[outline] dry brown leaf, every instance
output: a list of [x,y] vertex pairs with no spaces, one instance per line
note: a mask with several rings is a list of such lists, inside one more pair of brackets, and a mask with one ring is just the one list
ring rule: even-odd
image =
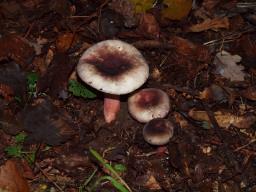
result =
[[175,47],[174,51],[171,55],[171,56],[175,60],[172,62],[177,64],[175,66],[180,68],[184,74],[184,78],[185,77],[189,79],[193,79],[198,73],[201,70],[206,66],[206,63],[209,63],[210,56],[208,48],[201,45],[195,44],[192,42],[186,39],[184,39],[180,37],[175,36],[170,39],[169,44],[173,45]]
[[143,35],[148,36],[152,38],[159,38],[160,30],[158,23],[153,15],[149,13],[146,13],[142,15],[140,19],[140,23],[138,29]]
[[113,0],[109,3],[109,7],[115,11],[120,14],[124,17],[124,25],[129,28],[136,26],[138,23],[138,18],[135,12],[135,7],[133,3],[131,1],[127,0]]
[[255,34],[253,33],[251,34],[247,34],[242,36],[236,43],[236,51],[240,53],[238,54],[242,56],[247,67],[253,68],[256,69],[256,41]]
[[160,185],[153,175],[150,175],[144,186],[145,187],[149,190],[161,190],[162,189]]
[[202,4],[202,7],[206,9],[207,11],[211,11],[217,6],[220,1],[221,0],[204,0]]
[[166,6],[167,7],[163,9],[161,13],[162,15],[162,17],[167,18],[173,20],[181,20],[185,18],[189,13],[192,7],[192,0],[164,0],[163,2]]
[[57,38],[56,43],[56,47],[59,52],[65,52],[71,47],[73,42],[74,42],[75,38],[74,34],[72,33],[67,32],[67,33],[60,34]]
[[[216,111],[218,112],[214,112],[214,116],[217,122],[220,127],[227,128],[232,125],[236,127],[241,129],[245,129],[250,128],[252,124],[254,124],[256,120],[256,116],[252,114],[242,115],[235,115],[231,113],[227,112]],[[193,109],[191,109],[188,114],[192,119],[199,121],[207,121],[210,125],[211,123],[211,122],[206,111],[197,111]]]
[[14,93],[11,87],[8,85],[1,83],[0,84],[0,96],[3,96],[4,99],[8,101],[11,101],[14,95]]
[[243,90],[240,92],[242,96],[250,100],[256,101],[256,86],[252,86],[254,87],[250,87],[244,90]]
[[227,94],[223,88],[215,84],[210,85],[212,86],[207,87],[201,92],[200,93],[199,98],[208,102],[218,102],[227,101],[228,99]]
[[216,54],[213,64],[214,63],[216,66],[215,74],[219,74],[226,78],[231,80],[232,81],[243,81],[245,76],[245,74],[242,70],[245,68],[241,65],[237,65],[236,63],[240,62],[242,58],[238,55],[231,55],[230,53],[223,50],[223,51],[220,52]]
[[18,167],[15,161],[11,160],[8,160],[5,164],[0,167],[0,191],[9,192],[30,192],[28,182],[24,179],[21,173],[21,171]]
[[46,73],[38,80],[37,89],[38,87],[38,92],[44,92],[48,90],[50,95],[54,97],[61,97],[61,93],[65,92],[67,87],[68,81],[68,79],[73,70],[75,66],[75,62],[71,61],[69,56],[65,53],[57,52],[53,57],[52,63],[50,65],[47,69]]
[[31,143],[45,143],[49,145],[55,146],[65,142],[69,139],[74,135],[74,130],[72,127],[72,123],[69,115],[59,108],[55,107],[49,99],[39,98],[33,101],[32,105],[29,105],[25,108],[19,118],[22,119],[24,130],[28,132],[27,141]]
[[16,63],[20,64],[21,66],[25,68],[29,65],[31,61],[34,56],[34,52],[35,54],[33,47],[31,46],[30,45],[27,40],[17,35],[11,34],[13,35],[8,35],[1,38],[0,39],[0,61],[3,59],[9,58],[13,59]]
[[[208,62],[210,58],[210,54],[208,48],[204,46],[197,44],[196,44],[192,42],[187,39],[182,38],[177,36],[175,36],[171,38],[169,42],[171,44],[175,47],[175,51],[179,54],[183,56],[188,57],[187,59],[191,60],[195,59],[196,61],[203,62]],[[180,57],[179,59],[181,59]]]
[[221,28],[224,29],[222,28],[227,29],[229,29],[229,21],[227,17],[223,17],[225,18],[216,18],[209,20],[211,19],[206,20],[201,23],[193,25],[189,28],[189,31],[194,32],[198,32],[205,31],[210,29],[216,31]]
[[185,56],[189,56],[194,54],[194,51],[196,47],[196,45],[190,41],[186,39],[176,36],[175,36],[170,39],[170,43],[174,45],[176,49],[176,51],[180,54]]

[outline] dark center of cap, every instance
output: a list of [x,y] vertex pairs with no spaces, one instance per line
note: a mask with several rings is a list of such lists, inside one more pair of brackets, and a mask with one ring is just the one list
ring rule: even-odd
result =
[[166,124],[166,121],[161,119],[160,119],[154,119],[150,121],[147,126],[148,126],[147,129],[147,133],[150,135],[157,135],[159,134],[168,132],[168,131],[170,128],[167,122]]
[[156,91],[152,90],[148,90],[146,91],[142,91],[140,94],[139,92],[140,96],[138,102],[138,106],[141,108],[145,108],[152,107],[158,105],[161,101],[162,98],[160,93]]
[[101,76],[105,76],[106,78],[110,78],[117,79],[124,75],[123,74],[127,73],[132,69],[134,68],[136,64],[133,64],[131,58],[127,58],[128,56],[124,53],[120,53],[119,51],[115,51],[109,52],[105,50],[99,50],[98,56],[99,55],[101,56],[99,57],[93,57],[87,58],[86,57],[85,62],[94,66],[96,70],[96,72],[100,74]]

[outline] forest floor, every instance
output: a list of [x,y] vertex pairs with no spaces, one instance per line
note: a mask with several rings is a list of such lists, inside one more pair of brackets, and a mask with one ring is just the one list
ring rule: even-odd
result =
[[[256,67],[256,5],[255,1],[217,0],[176,0],[150,1],[122,0],[72,0],[2,0],[0,4],[0,165],[0,192],[52,192],[56,191],[75,192],[108,191],[134,192],[151,191],[256,192],[256,87],[255,83]],[[174,133],[169,142],[161,147],[148,144],[143,137],[142,131],[145,124],[132,119],[127,106],[127,100],[133,93],[120,96],[121,108],[113,122],[105,123],[103,108],[104,94],[83,82],[76,74],[76,67],[83,52],[96,43],[109,39],[119,39],[132,45],[140,51],[149,65],[149,77],[144,85],[139,88],[159,88],[169,95],[171,109],[166,117],[174,126]]]

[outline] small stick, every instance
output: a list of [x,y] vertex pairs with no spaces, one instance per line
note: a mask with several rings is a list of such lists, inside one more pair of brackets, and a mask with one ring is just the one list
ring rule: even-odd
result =
[[44,170],[42,170],[38,163],[35,163],[35,165],[46,178],[61,192],[64,192],[60,186],[50,178],[49,177],[47,174],[47,173],[44,172]]

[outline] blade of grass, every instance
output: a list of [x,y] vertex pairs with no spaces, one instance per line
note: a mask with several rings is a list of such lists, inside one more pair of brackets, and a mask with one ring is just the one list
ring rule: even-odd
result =
[[106,180],[110,181],[113,186],[121,192],[129,192],[129,190],[126,190],[128,189],[117,180],[110,176],[103,176],[99,178],[95,183],[95,184],[93,188],[96,188],[102,181]]
[[89,177],[88,180],[87,178],[83,185],[79,187],[79,192],[83,192],[83,189],[90,183],[92,179],[95,175],[98,170],[97,167]]
[[125,181],[121,178],[111,165],[106,162],[97,151],[91,148],[89,149],[91,154],[104,166],[108,171],[109,169],[110,175],[114,178],[115,178],[121,182],[128,190],[129,192],[133,192],[132,191]]

